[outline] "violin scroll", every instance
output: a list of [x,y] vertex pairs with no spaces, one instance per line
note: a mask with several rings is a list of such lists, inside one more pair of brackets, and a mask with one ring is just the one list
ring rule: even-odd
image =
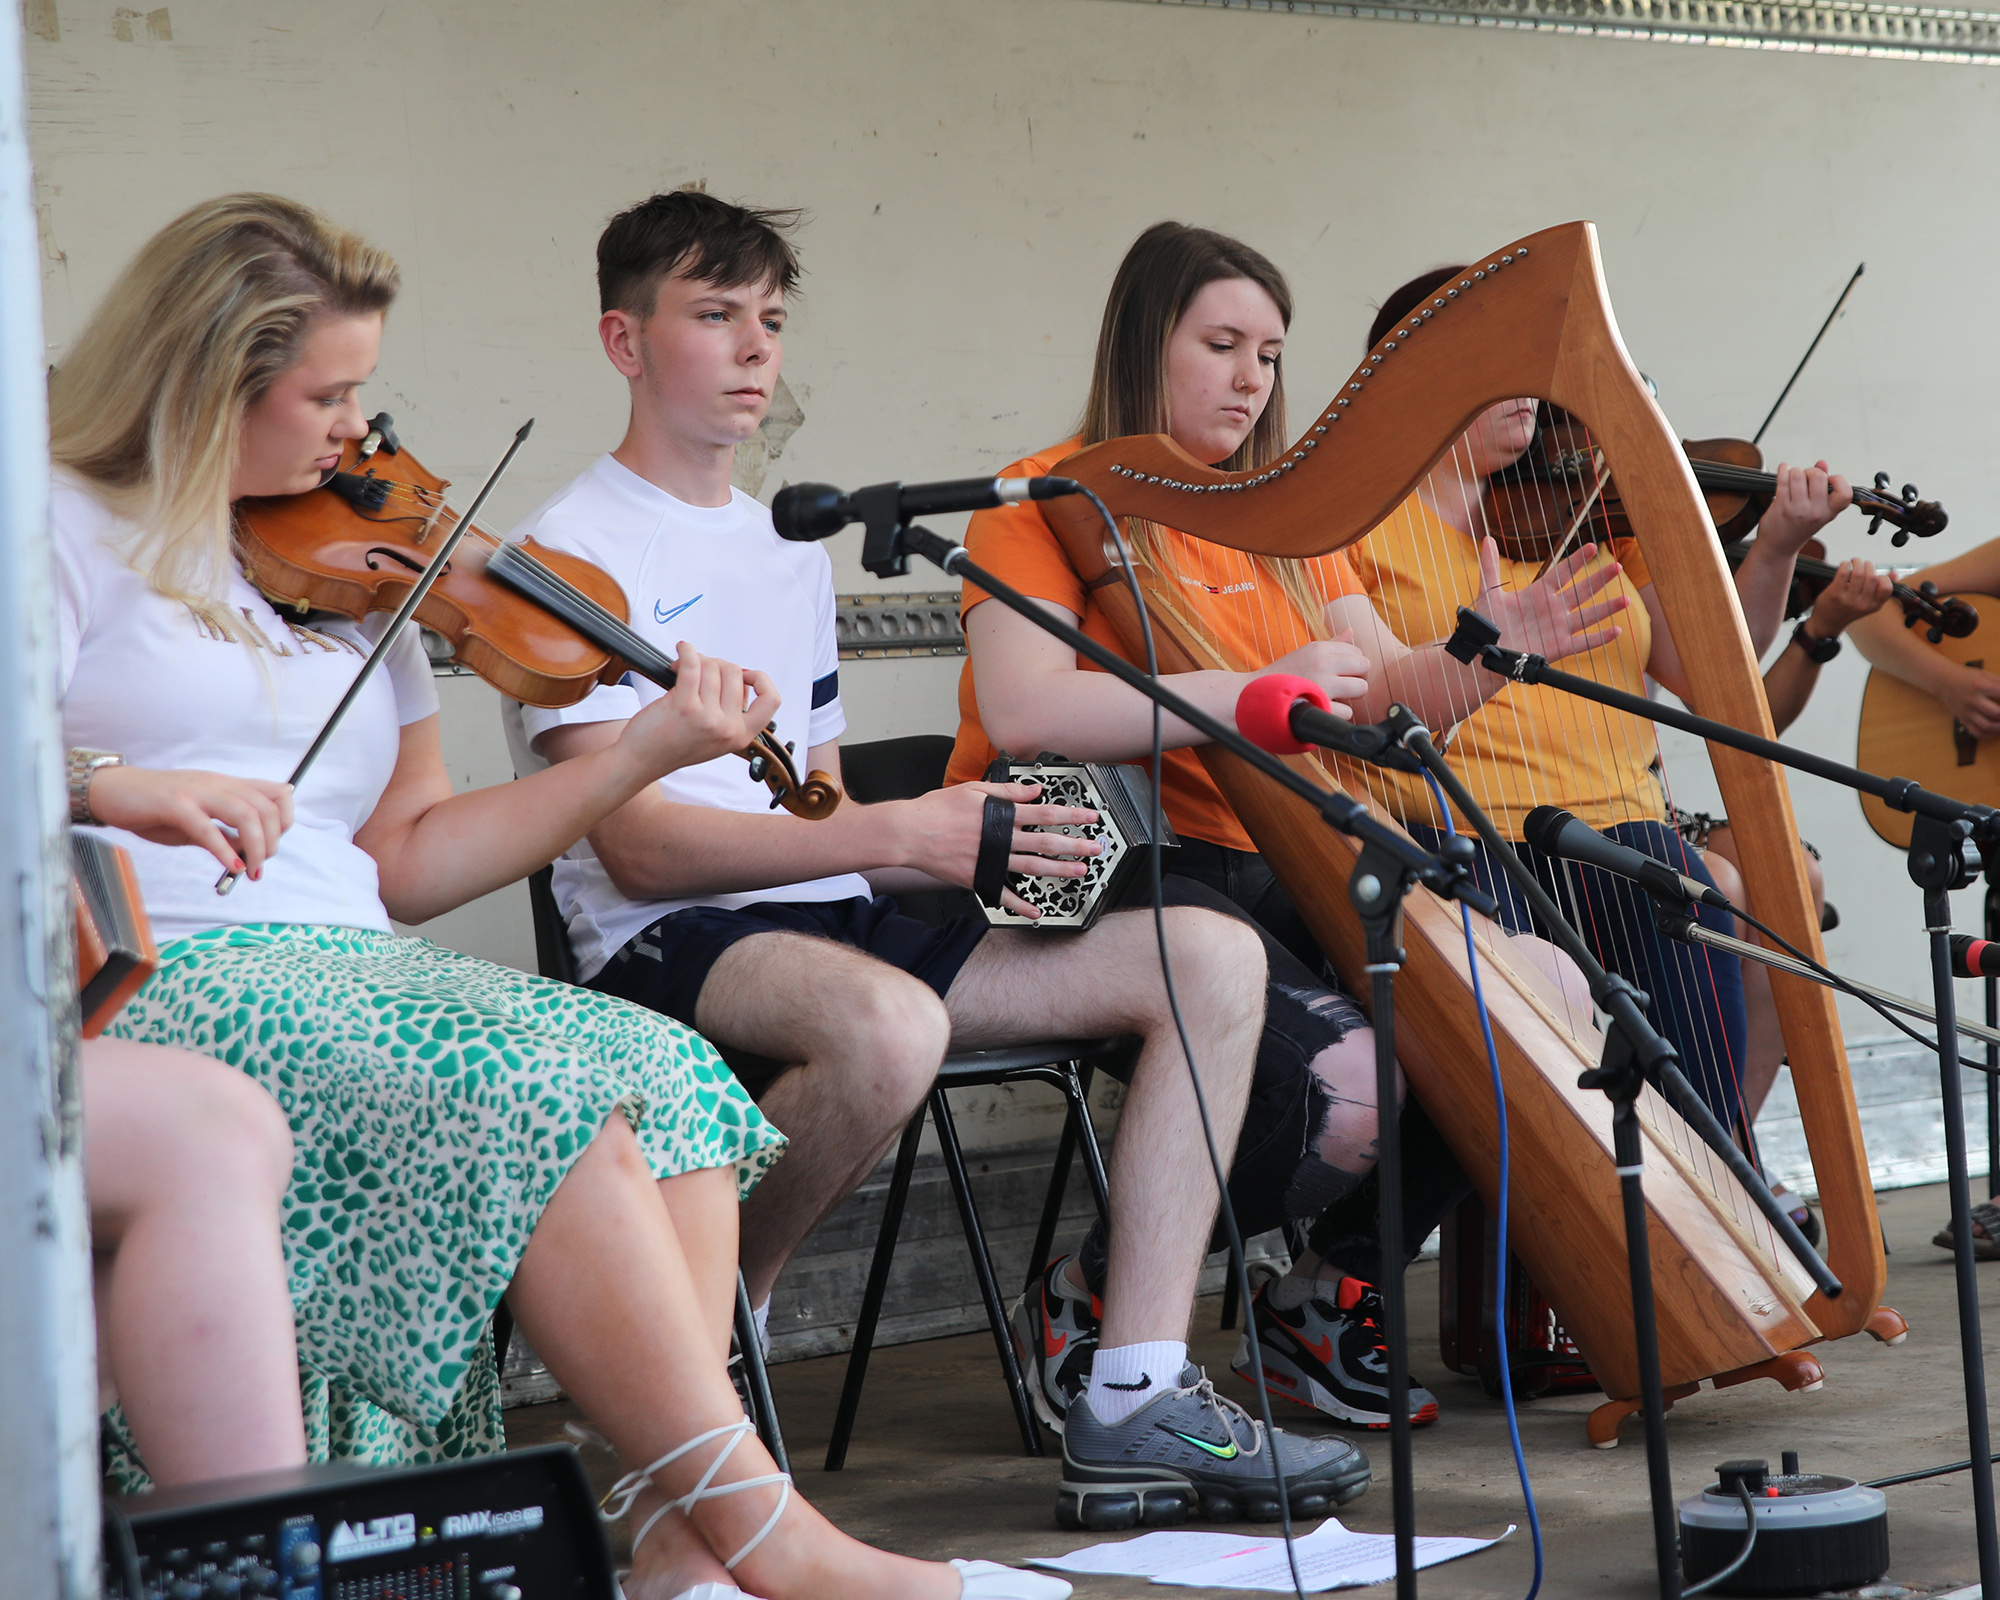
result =
[[1925,580],[1913,592],[1899,584],[1894,586],[1895,595],[1905,606],[1905,628],[1925,623],[1927,640],[1935,646],[1945,637],[1962,638],[1970,636],[1979,626],[1978,612],[1957,595],[1940,599],[1936,584]]
[[1915,485],[1905,483],[1899,492],[1891,490],[1889,474],[1878,471],[1874,476],[1874,495],[1857,495],[1857,503],[1872,516],[1866,532],[1873,536],[1885,520],[1893,521],[1898,528],[1891,541],[1893,547],[1902,548],[1912,536],[1927,538],[1942,532],[1948,524],[1948,517],[1942,507],[1935,502],[1921,500]]

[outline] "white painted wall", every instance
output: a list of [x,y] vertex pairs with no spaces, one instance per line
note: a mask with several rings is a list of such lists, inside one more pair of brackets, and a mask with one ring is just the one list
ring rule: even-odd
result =
[[[1997,237],[1993,153],[2000,77],[1990,70],[1076,0],[773,0],[369,1],[182,0],[144,14],[93,0],[40,0],[28,48],[53,358],[132,247],[185,204],[232,187],[276,188],[319,205],[393,249],[407,273],[371,401],[392,409],[423,459],[462,482],[476,479],[523,416],[540,418],[535,438],[494,504],[496,526],[522,514],[617,436],[622,396],[593,339],[592,244],[606,215],[655,188],[701,179],[722,195],[811,208],[805,292],[787,341],[787,374],[806,415],[772,480],[953,476],[989,469],[1060,435],[1079,406],[1101,298],[1122,248],[1143,225],[1170,215],[1243,234],[1291,273],[1301,304],[1288,361],[1296,410],[1316,410],[1357,356],[1374,300],[1411,273],[1576,216],[1597,221],[1625,334],[1679,428],[1692,436],[1751,432],[1857,259],[1870,270],[1769,439],[1774,456],[1822,455],[1863,478],[1880,466],[1947,503],[1954,525],[1926,557],[1985,538],[2000,473],[1989,444],[1989,390],[2000,326],[1986,292]],[[1838,964],[1909,992],[1925,992],[1914,894],[1849,797],[1800,779],[1793,792],[1847,922],[1828,942]],[[950,725],[951,663],[848,663],[845,686],[858,738]],[[502,776],[486,690],[466,684],[448,692],[448,750],[462,780]],[[1795,736],[1826,753],[1850,755],[1862,673],[1851,652],[1835,664]],[[439,925],[451,943],[528,963],[516,889]],[[835,547],[840,587],[865,589],[852,532]],[[1682,803],[1702,790],[1698,763],[1674,762]],[[1833,540],[1837,557],[1865,548],[1852,518]]]

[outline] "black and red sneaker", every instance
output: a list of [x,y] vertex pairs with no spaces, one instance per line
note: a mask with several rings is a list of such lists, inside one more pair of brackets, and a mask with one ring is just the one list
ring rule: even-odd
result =
[[[1329,1281],[1297,1308],[1281,1309],[1269,1304],[1270,1278],[1256,1289],[1251,1303],[1262,1359],[1264,1386],[1273,1397],[1290,1400],[1344,1423],[1374,1429],[1389,1427],[1387,1353],[1381,1332],[1382,1306],[1378,1288],[1359,1279],[1343,1276],[1336,1285]],[[1412,1383],[1408,1393],[1412,1425],[1434,1423],[1440,1411],[1431,1392]],[[1231,1370],[1252,1383],[1247,1336],[1242,1338]]]
[[1030,1283],[1013,1309],[1009,1324],[1018,1358],[1037,1416],[1057,1434],[1062,1434],[1068,1408],[1087,1387],[1099,1338],[1102,1307],[1097,1297],[1071,1287],[1063,1273],[1071,1257],[1062,1257],[1048,1264]]

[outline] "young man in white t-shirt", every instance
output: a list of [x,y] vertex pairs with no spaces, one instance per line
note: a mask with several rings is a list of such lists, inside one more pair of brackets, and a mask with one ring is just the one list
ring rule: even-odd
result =
[[[1250,1421],[1186,1364],[1186,1325],[1216,1206],[1214,1180],[1161,976],[1151,915],[1113,912],[1081,936],[989,930],[981,917],[928,928],[873,894],[869,881],[902,872],[906,887],[972,884],[988,794],[1019,803],[1008,870],[1070,875],[1089,842],[1020,831],[1026,824],[1088,820],[1090,813],[1036,805],[1033,786],[964,783],[903,802],[843,805],[819,823],[776,813],[740,759],[678,771],[610,817],[557,866],[555,884],[585,981],[691,1023],[724,1050],[792,1146],[744,1207],[741,1261],[753,1303],[763,1307],[790,1253],[879,1162],[928,1091],[946,1050],[1124,1033],[1142,1040],[1110,1167],[1111,1241],[1096,1352],[1068,1407],[1059,1519],[1099,1529],[1170,1520],[1226,1500],[1245,1513],[1275,1517],[1269,1461]],[[774,732],[804,753],[798,766],[839,775],[840,707],[830,562],[819,545],[780,541],[765,508],[730,485],[734,451],[762,422],[778,378],[787,295],[798,277],[785,213],[757,212],[686,191],[657,195],[613,219],[599,243],[600,339],[631,394],[630,424],[621,443],[532,516],[521,531],[602,564],[623,585],[635,627],[670,652],[687,643],[763,669],[785,697]],[[1209,910],[1177,906],[1166,913],[1176,984],[1224,1162],[1236,1142],[1263,1020],[1265,956],[1250,927]],[[658,689],[631,676],[563,711],[524,711],[520,728],[537,758],[562,762],[603,746]],[[1283,1436],[1293,1512],[1314,1515],[1363,1491],[1370,1469],[1350,1444]]]

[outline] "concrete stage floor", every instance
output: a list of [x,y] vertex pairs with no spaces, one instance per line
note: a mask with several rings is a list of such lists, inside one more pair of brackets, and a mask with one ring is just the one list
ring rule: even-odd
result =
[[[1069,1551],[1090,1537],[1057,1531],[1051,1513],[1060,1459],[1024,1457],[986,1333],[882,1349],[874,1357],[846,1470],[831,1475],[820,1470],[846,1357],[782,1364],[771,1371],[800,1490],[848,1532],[911,1555],[984,1557],[1008,1561]],[[1890,1253],[1888,1301],[1911,1321],[1911,1338],[1892,1349],[1863,1336],[1820,1348],[1828,1382],[1818,1394],[1786,1394],[1769,1382],[1701,1393],[1668,1413],[1676,1497],[1699,1492],[1719,1460],[1799,1449],[1804,1467],[1870,1480],[1967,1456],[1950,1258],[1928,1242],[1946,1215],[1942,1186],[1893,1192],[1880,1198]],[[1441,1421],[1414,1436],[1415,1498],[1419,1533],[1492,1537],[1512,1522],[1523,1526],[1501,1546],[1420,1574],[1420,1591],[1431,1600],[1516,1600],[1527,1592],[1533,1562],[1501,1411],[1471,1378],[1445,1373],[1435,1339],[1436,1265],[1426,1261],[1409,1272],[1415,1375],[1439,1396]],[[1618,1600],[1655,1595],[1640,1419],[1627,1421],[1617,1450],[1595,1451],[1584,1441],[1583,1418],[1602,1397],[1581,1395],[1523,1403],[1519,1421],[1544,1528],[1549,1600]],[[1889,1489],[1892,1581],[1915,1595],[1936,1595],[1977,1581],[1968,1474]],[[1247,1401],[1251,1391],[1226,1370],[1237,1336],[1217,1332],[1218,1300],[1200,1303],[1193,1351],[1227,1396]],[[1350,1528],[1389,1531],[1386,1436],[1361,1436],[1377,1468],[1376,1487],[1340,1514]],[[559,1437],[574,1408],[561,1402],[509,1412],[510,1443],[523,1446]],[[1224,1591],[1155,1588],[1141,1579],[1078,1579],[1078,1600],[1145,1594],[1222,1595]],[[1991,1361],[2000,1313],[2000,1262],[1982,1265],[1982,1313]],[[1316,1431],[1315,1414],[1287,1406],[1279,1424]],[[594,1451],[591,1472],[609,1483],[610,1457]]]

